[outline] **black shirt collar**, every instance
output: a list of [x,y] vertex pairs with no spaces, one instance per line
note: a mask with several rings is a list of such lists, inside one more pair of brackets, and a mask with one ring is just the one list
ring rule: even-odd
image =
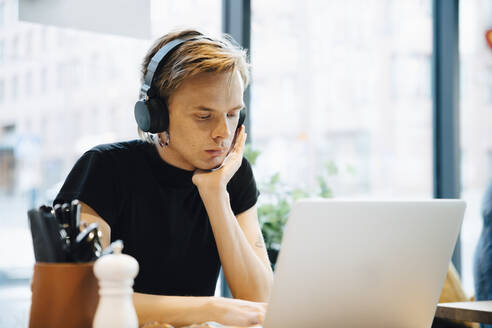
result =
[[146,148],[149,162],[153,171],[156,177],[163,183],[173,187],[181,187],[185,188],[188,187],[193,186],[192,178],[194,171],[185,170],[174,166],[166,162],[161,158],[155,145],[151,143],[146,142]]

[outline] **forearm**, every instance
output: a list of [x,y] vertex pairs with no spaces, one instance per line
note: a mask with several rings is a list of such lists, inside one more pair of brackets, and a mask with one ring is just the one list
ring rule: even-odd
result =
[[232,293],[234,297],[248,300],[265,302],[268,298],[273,281],[273,275],[270,266],[265,264],[255,253],[243,232],[230,206],[229,197],[228,192],[224,189],[207,195],[202,195],[212,228],[216,242],[224,273]]
[[193,324],[214,321],[227,326],[249,326],[258,324],[263,322],[266,309],[266,303],[259,303],[220,297],[198,297],[168,296],[134,293],[133,298],[140,326],[149,323],[170,324],[175,327],[189,326]]
[[199,323],[214,320],[213,315],[207,309],[207,305],[210,301],[210,297],[195,297],[173,296],[168,296],[134,293],[133,298],[134,303],[140,325],[150,322],[168,323],[175,327],[190,325],[194,323]]

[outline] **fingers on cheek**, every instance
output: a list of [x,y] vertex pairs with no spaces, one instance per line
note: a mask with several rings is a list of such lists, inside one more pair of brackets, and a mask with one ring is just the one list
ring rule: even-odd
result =
[[246,143],[246,138],[247,136],[244,132],[241,137],[240,144],[243,145]]

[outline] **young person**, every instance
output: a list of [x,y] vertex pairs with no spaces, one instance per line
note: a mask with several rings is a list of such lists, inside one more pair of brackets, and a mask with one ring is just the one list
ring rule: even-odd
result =
[[[175,326],[211,321],[230,325],[247,326],[262,322],[273,279],[272,272],[258,222],[256,203],[259,194],[250,165],[242,155],[246,138],[244,126],[238,127],[240,112],[244,108],[243,93],[248,83],[249,75],[245,52],[228,39],[214,39],[194,30],[181,30],[162,36],[150,49],[143,62],[142,77],[143,82],[153,56],[168,43],[179,39],[184,41],[167,54],[159,64],[152,81],[152,96],[163,103],[156,109],[165,111],[168,122],[166,130],[149,133],[139,130],[142,139],[97,146],[85,153],[77,162],[69,174],[54,203],[60,203],[76,199],[82,201],[82,219],[87,222],[98,222],[103,232],[105,247],[112,240],[121,239],[124,243],[124,252],[135,257],[141,267],[134,285],[134,302],[140,323],[155,321],[169,323]],[[220,266],[222,265],[228,284],[235,299],[213,297]]]

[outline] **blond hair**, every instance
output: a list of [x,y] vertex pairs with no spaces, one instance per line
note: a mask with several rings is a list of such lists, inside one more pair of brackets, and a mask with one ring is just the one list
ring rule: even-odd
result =
[[[168,56],[166,57],[165,62],[160,68],[157,76],[155,76],[153,85],[156,89],[158,96],[168,104],[169,98],[176,89],[187,79],[201,73],[208,72],[227,72],[234,73],[237,69],[246,88],[249,82],[249,66],[246,51],[239,46],[230,36],[226,35],[219,39],[206,36],[197,30],[188,29],[184,30],[177,30],[163,36],[156,40],[146,55],[143,61],[141,71],[141,79],[142,83],[147,72],[147,68],[152,57],[166,44],[175,39],[191,39],[183,43]],[[153,142],[154,139],[151,134],[144,132],[138,127],[138,134],[144,141]]]

